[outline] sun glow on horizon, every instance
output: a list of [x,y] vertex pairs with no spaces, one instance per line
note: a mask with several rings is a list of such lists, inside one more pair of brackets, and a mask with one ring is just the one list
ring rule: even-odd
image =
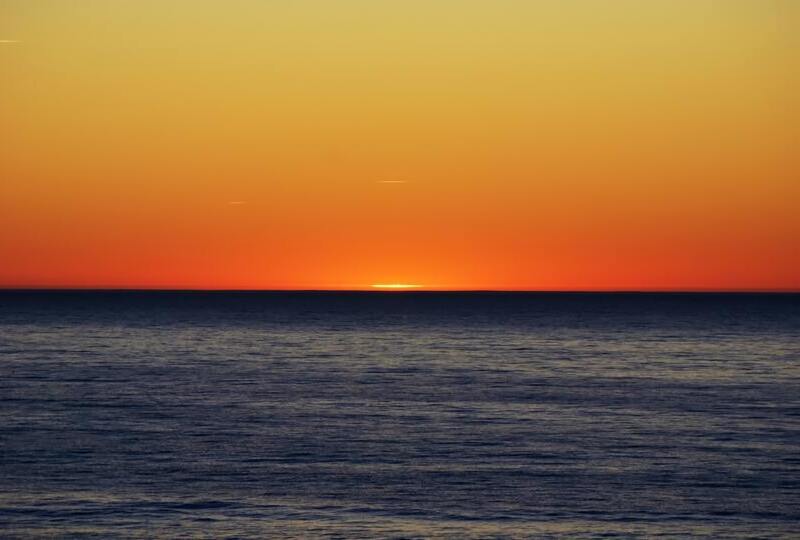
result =
[[371,285],[372,288],[379,289],[399,290],[406,289],[414,289],[421,288],[424,286],[417,284],[391,283],[386,284],[375,284]]

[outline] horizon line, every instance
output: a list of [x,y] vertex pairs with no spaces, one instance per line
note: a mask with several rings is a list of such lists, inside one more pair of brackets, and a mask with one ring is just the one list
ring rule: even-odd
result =
[[362,288],[206,288],[172,287],[72,286],[0,286],[0,292],[173,292],[200,293],[361,293],[398,295],[405,294],[466,293],[515,293],[548,294],[800,294],[800,288],[648,288],[570,289],[501,288],[427,288],[423,287],[403,288],[375,288],[371,286]]

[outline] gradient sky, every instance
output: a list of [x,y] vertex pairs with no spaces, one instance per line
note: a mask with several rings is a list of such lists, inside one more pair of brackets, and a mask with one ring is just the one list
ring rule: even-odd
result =
[[0,287],[368,288],[373,284],[407,283],[436,288],[497,289],[800,289],[800,1],[791,0],[0,0]]

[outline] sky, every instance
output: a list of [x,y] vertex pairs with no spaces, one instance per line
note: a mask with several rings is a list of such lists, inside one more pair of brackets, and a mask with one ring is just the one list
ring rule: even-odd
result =
[[402,284],[431,289],[564,290],[800,290],[800,1],[781,0],[0,0],[0,287],[198,288],[203,289],[359,289]]

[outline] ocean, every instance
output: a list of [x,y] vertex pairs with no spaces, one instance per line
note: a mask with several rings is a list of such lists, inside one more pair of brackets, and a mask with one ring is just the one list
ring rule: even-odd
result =
[[15,538],[800,538],[800,295],[787,294],[170,292],[0,291],[0,537]]

